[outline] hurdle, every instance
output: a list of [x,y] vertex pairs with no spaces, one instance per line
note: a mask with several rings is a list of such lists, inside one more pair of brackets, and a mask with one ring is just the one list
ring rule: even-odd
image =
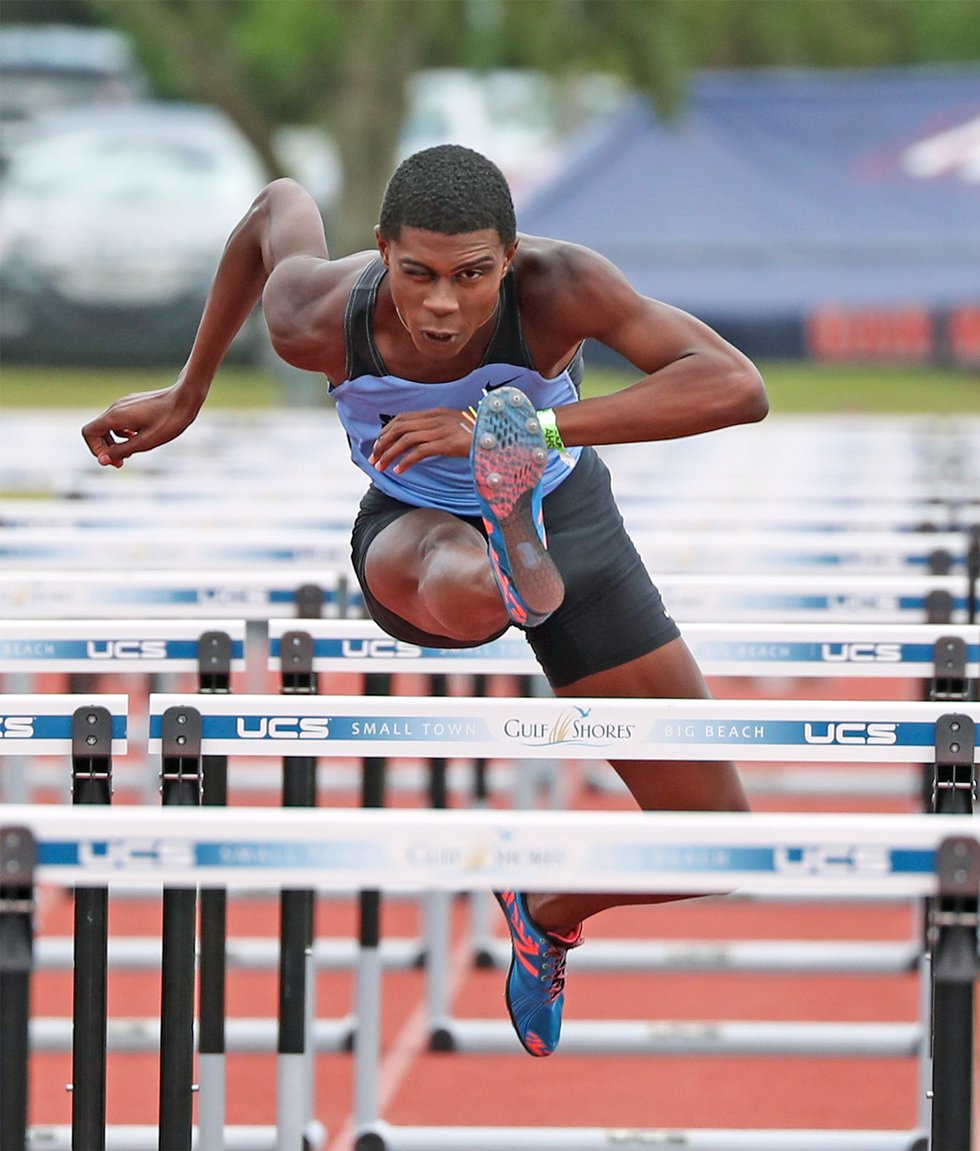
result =
[[[529,813],[243,809],[206,812],[99,809],[83,821],[70,808],[13,806],[5,810],[0,842],[20,893],[38,884],[195,884],[279,887],[299,883],[320,890],[411,885],[443,890],[502,888],[670,892],[678,890],[780,892],[791,895],[954,899],[958,910],[935,921],[936,980],[942,979],[942,955],[976,932],[980,853],[976,821],[970,816],[779,816],[707,813]],[[925,1147],[925,1132],[781,1131],[726,1132],[714,1130],[618,1132],[614,1129],[396,1128],[375,1117],[358,1127],[357,1150],[477,1148],[490,1151],[546,1145],[586,1151],[617,1145],[675,1143],[711,1151],[768,1146],[806,1151],[882,1151]],[[931,1151],[959,1151],[970,1144],[971,1046],[964,1066],[946,1067],[946,1046],[936,1043]],[[23,898],[0,905],[5,919],[23,914]],[[954,1020],[961,1031],[972,1026],[972,1015]],[[192,1147],[190,1135],[172,1148]],[[18,1057],[27,1050],[18,1031]]]
[[[72,801],[80,806],[110,802],[112,758],[127,750],[128,701],[125,696],[108,694],[74,695],[47,695],[33,696],[6,695],[0,699],[0,757],[19,754],[28,748],[32,755],[62,757],[71,763]],[[98,1147],[99,1132],[104,1125],[106,1074],[105,1038],[107,979],[105,953],[108,925],[106,886],[85,884],[75,888],[73,961],[77,974],[73,998],[72,1068],[72,1100],[73,1126],[86,1144]],[[0,1044],[4,1069],[0,1080],[18,1076],[19,1047],[26,1041],[26,1014],[22,1019],[18,1000],[28,989],[17,985],[3,988],[0,997]],[[0,970],[22,970],[25,958],[15,918],[12,938],[0,947],[13,950],[0,959]],[[11,897],[22,919],[29,920],[33,913],[32,902],[23,891]],[[12,852],[15,872],[29,859],[21,839],[6,846]],[[20,1103],[8,1099],[0,1087],[0,1114],[19,1112]],[[10,1134],[6,1129],[0,1135],[3,1148],[24,1145],[8,1141]],[[8,872],[0,869],[0,885],[6,885]]]
[[[150,750],[159,752],[161,716],[199,707],[202,753],[256,755],[275,747],[279,753],[321,756],[389,751],[396,745],[400,754],[473,756],[660,759],[733,758],[748,760],[800,759],[811,762],[850,762],[856,757],[884,763],[937,763],[937,790],[963,804],[975,789],[975,725],[980,706],[966,702],[951,716],[940,703],[748,701],[474,700],[397,697],[387,700],[313,696],[298,701],[277,697],[244,696],[202,699],[161,695],[150,699]],[[603,1023],[599,1037],[583,1023],[566,1027],[565,1050],[677,1052],[668,1029],[638,1031]],[[508,1026],[494,1021],[448,1021],[432,1045],[441,1050],[478,1051],[514,1049]],[[923,1049],[921,1028],[862,1034],[858,1053],[908,1055]],[[724,1028],[713,1028],[710,1034],[685,1038],[681,1051],[761,1050],[741,1036],[722,1035]],[[851,857],[822,863],[804,855],[797,863],[801,869],[855,865]],[[827,1048],[827,1036],[812,1032],[810,1050],[842,1052],[839,1035]],[[358,1075],[371,1075],[372,1055],[355,1042]],[[799,1053],[802,1044],[800,1025],[783,1034],[786,1052]],[[769,1028],[766,1051],[774,1050]],[[964,791],[963,771],[971,781]],[[373,1098],[367,1088],[358,1097]]]
[[[952,700],[975,698],[980,667],[980,627],[924,624],[896,625],[841,622],[822,624],[741,624],[694,624],[684,627],[685,638],[704,672],[712,676],[780,676],[914,679],[927,685],[931,699]],[[406,670],[440,676],[451,674],[540,676],[540,670],[523,638],[509,633],[481,647],[456,649],[422,648],[392,639],[370,620],[269,621],[269,669],[281,673],[301,649],[305,665],[316,671],[396,674]],[[572,966],[644,967],[697,962],[697,956],[722,958],[726,965],[772,964],[778,954],[781,968],[796,961],[811,969],[821,961],[837,969],[847,955],[867,965],[870,956],[845,947],[807,948],[804,954],[776,943],[767,953],[751,946],[719,949],[691,944],[680,947],[606,942],[569,954]],[[749,786],[812,791],[827,774],[807,769],[756,770],[742,772]],[[488,900],[474,908],[474,957],[479,966],[497,966],[509,963],[509,946],[490,937],[487,927]],[[898,947],[881,952],[877,961],[913,967],[919,948]],[[435,912],[427,954],[445,950],[446,915]],[[434,1016],[445,1013],[445,997],[437,982],[442,970],[434,962],[429,969]],[[881,771],[848,776],[855,789],[882,789]],[[897,781],[906,790],[923,791],[924,781],[921,769],[915,778]],[[483,798],[477,771],[476,799]]]
[[[8,620],[0,621],[0,676],[9,676],[12,686],[26,685],[32,674],[53,672],[70,676],[133,675],[157,676],[195,672],[199,691],[228,691],[230,674],[245,671],[245,622],[240,620],[201,619],[187,621],[145,619],[137,620]],[[4,793],[9,800],[12,783],[9,769],[4,778]]]

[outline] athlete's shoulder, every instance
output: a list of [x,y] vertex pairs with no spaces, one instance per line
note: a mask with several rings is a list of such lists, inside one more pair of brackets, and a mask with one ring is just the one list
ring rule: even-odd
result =
[[609,260],[592,249],[580,244],[551,238],[521,234],[513,263],[523,299],[526,293],[540,293],[563,296],[587,294],[612,278],[622,281],[622,274]]
[[555,328],[571,338],[583,338],[591,334],[591,324],[607,311],[614,300],[618,303],[635,295],[620,270],[606,258],[588,247],[566,241],[521,234],[513,263],[522,313],[532,326],[542,326],[548,330]]
[[279,263],[269,278],[263,296],[263,309],[273,345],[280,356],[296,366],[322,371],[332,379],[341,379],[344,360],[344,317],[351,292],[366,267],[377,259],[377,251],[365,251],[334,260],[298,254]]

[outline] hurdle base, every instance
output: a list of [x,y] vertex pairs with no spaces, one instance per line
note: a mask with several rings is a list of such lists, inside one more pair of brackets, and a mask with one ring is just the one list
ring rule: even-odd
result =
[[560,1151],[605,1151],[617,1147],[682,1147],[687,1151],[817,1151],[926,1151],[929,1142],[924,1132],[814,1129],[761,1129],[751,1130],[699,1129],[552,1128],[400,1127],[377,1121],[357,1133],[353,1151],[539,1151],[542,1147]]
[[[561,1049],[565,1054],[616,1055],[670,1055],[693,1054],[699,1055],[865,1057],[912,1058],[919,1054],[923,1031],[918,1023],[851,1023],[796,1021],[703,1022],[697,1021],[571,1020],[562,1029]],[[519,1053],[521,1048],[509,1021],[485,1019],[446,1019],[433,1020],[429,1033],[429,1049],[467,1054]],[[436,1035],[441,1046],[433,1046]]]
[[[922,948],[916,940],[903,943],[760,940],[727,942],[695,940],[610,940],[589,941],[588,946],[568,952],[568,971],[671,971],[710,970],[764,973],[804,973],[903,974],[916,972]],[[512,950],[508,939],[486,941],[473,955],[475,968],[505,970],[511,962]]]
[[[278,1135],[276,1127],[271,1125],[225,1125],[224,1130],[223,1151],[277,1151]],[[159,1129],[154,1125],[111,1125],[106,1128],[105,1151],[158,1151]],[[72,1151],[72,1130],[69,1124],[53,1126],[34,1126],[28,1129],[25,1151]],[[318,1151],[327,1144],[327,1129],[321,1124],[313,1120],[303,1131],[303,1151]],[[209,1151],[200,1143],[198,1127],[192,1129],[192,1151]]]
[[[250,1018],[234,1017],[226,1020],[226,1052],[231,1053],[276,1053],[278,1039],[278,1024],[275,1018]],[[124,1018],[110,1017],[107,1028],[107,1049],[113,1052],[150,1052],[159,1049],[160,1021],[152,1018]],[[311,1050],[320,1053],[352,1052],[357,1026],[357,1017],[350,1015],[341,1020],[317,1019],[312,1028]],[[72,1019],[64,1017],[36,1017],[30,1021],[29,1035],[32,1051],[71,1051],[73,1030]]]

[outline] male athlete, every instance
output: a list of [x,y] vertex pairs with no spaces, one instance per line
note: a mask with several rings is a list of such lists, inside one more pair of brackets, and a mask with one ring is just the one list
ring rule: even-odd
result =
[[[276,180],[261,192],[228,240],[186,364],[172,388],[121,398],[82,430],[99,463],[119,467],[128,456],[170,442],[195,420],[231,341],[260,300],[275,351],[289,364],[325,374],[355,462],[372,479],[352,529],[353,563],[372,617],[393,637],[425,646],[469,646],[487,642],[512,625],[522,628],[556,696],[704,698],[709,693],[698,668],[623,528],[606,469],[591,445],[666,440],[762,419],[769,408],[760,374],[743,355],[693,316],[638,294],[608,260],[578,245],[518,234],[510,192],[500,171],[479,153],[450,144],[425,150],[403,161],[389,182],[376,231],[377,248],[331,261],[315,201],[293,180]],[[670,895],[500,892],[514,950],[505,995],[518,1038],[531,1055],[548,1056],[559,1043],[566,951],[581,941],[583,920],[617,904],[664,902]],[[643,810],[746,810],[747,802],[733,763],[620,761],[613,764]],[[598,339],[637,367],[637,382],[609,396],[579,400],[583,341]]]

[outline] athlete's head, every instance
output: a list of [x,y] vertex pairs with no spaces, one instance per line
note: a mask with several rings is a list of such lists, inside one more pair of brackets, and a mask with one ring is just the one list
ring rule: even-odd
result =
[[403,227],[411,227],[447,235],[455,235],[490,229],[496,230],[506,248],[516,239],[516,222],[511,192],[500,169],[480,153],[459,145],[447,144],[425,149],[410,156],[396,169],[387,186],[380,213],[379,232],[387,240],[397,240]]

